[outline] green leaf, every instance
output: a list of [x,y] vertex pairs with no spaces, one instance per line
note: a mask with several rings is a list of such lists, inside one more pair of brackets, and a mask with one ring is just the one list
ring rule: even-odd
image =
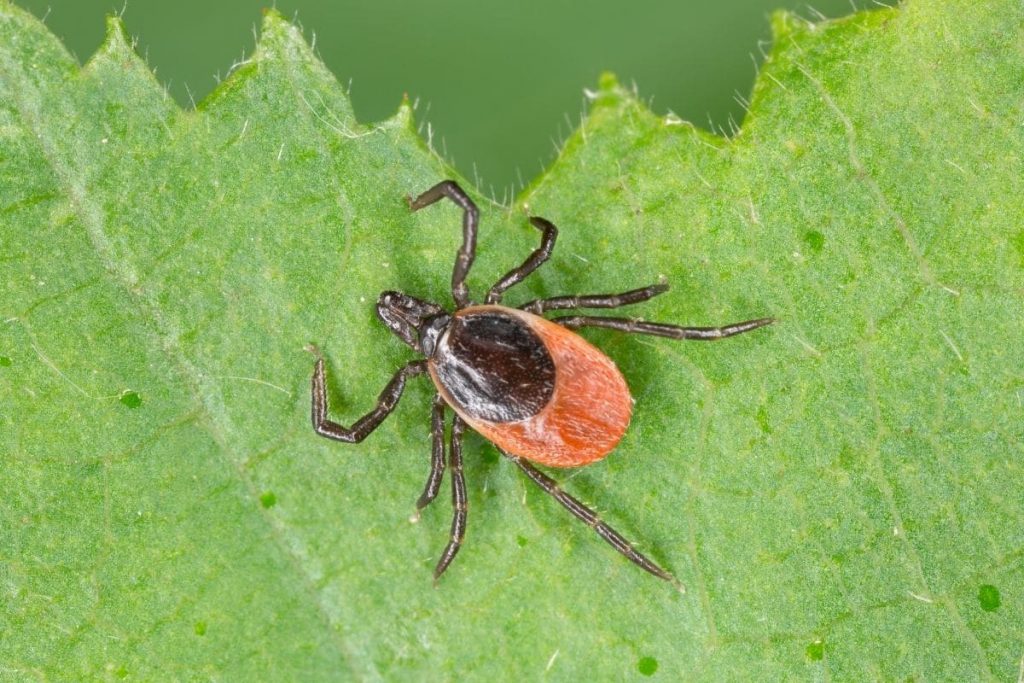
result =
[[711,345],[588,332],[620,364],[636,396],[635,423],[611,458],[560,478],[690,587],[685,596],[628,563],[531,485],[478,436],[467,438],[470,515],[466,545],[436,590],[429,573],[447,537],[450,511],[441,499],[414,525],[407,521],[428,471],[430,382],[414,382],[394,416],[358,447],[318,439],[309,427],[310,341],[326,351],[333,415],[346,423],[368,409],[394,369],[412,355],[374,318],[375,295],[391,287],[446,303],[460,217],[447,203],[410,215],[403,200],[452,172],[417,136],[408,105],[376,126],[355,122],[348,99],[291,25],[268,12],[258,48],[194,113],[177,109],[142,62],[116,19],[101,50],[81,69],[40,22],[0,1],[0,527],[0,673],[10,679],[354,679],[765,680],[794,679],[1015,680],[1024,650],[1024,410],[1024,247],[1024,13],[1019,2],[917,1],[814,25],[782,13],[742,131],[728,141],[649,110],[610,77],[602,78],[586,119],[553,166],[509,208],[486,201],[472,288],[477,294],[537,245],[524,208],[553,220],[562,230],[552,262],[508,297],[512,303],[545,294],[622,291],[667,277],[674,290],[628,312],[652,320],[710,325],[772,314],[782,319],[775,327]]

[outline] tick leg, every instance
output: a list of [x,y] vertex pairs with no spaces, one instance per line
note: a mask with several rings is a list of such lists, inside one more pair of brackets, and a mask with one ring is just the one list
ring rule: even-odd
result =
[[539,315],[548,310],[558,310],[582,308],[616,308],[621,306],[643,302],[667,291],[670,287],[662,282],[654,285],[617,294],[582,295],[574,296],[562,296],[531,301],[518,307],[522,310]]
[[578,329],[584,327],[593,327],[606,328],[624,332],[645,334],[680,340],[714,340],[732,336],[751,331],[775,323],[775,318],[764,318],[735,323],[719,327],[687,327],[622,318],[612,318],[588,316],[566,316],[551,319],[555,322],[570,329]]
[[682,584],[670,573],[660,567],[633,547],[625,538],[601,520],[595,512],[580,501],[563,490],[558,483],[520,457],[503,452],[505,456],[509,458],[536,484],[555,499],[572,514],[589,526],[618,552],[643,569],[652,574],[675,585],[679,590],[684,591]]
[[444,421],[446,402],[438,393],[433,401],[432,416],[432,448],[431,471],[424,489],[416,504],[417,510],[416,515],[436,498],[441,485],[445,469]]
[[440,577],[448,567],[460,549],[465,533],[467,517],[467,499],[462,458],[462,438],[465,424],[460,417],[456,416],[453,420],[449,458],[449,466],[451,473],[453,517],[450,540],[442,554],[434,570],[434,576],[435,584]]
[[464,281],[475,257],[477,231],[479,216],[479,209],[457,183],[451,180],[445,180],[427,190],[414,199],[406,197],[410,208],[414,212],[446,197],[463,209],[463,243],[457,255],[452,276],[452,294],[457,307],[461,308],[469,303],[468,289]]
[[548,260],[556,242],[558,231],[555,225],[542,217],[532,216],[529,220],[532,225],[542,231],[541,245],[518,267],[508,272],[496,283],[490,289],[486,297],[486,303],[492,304],[501,302],[503,293],[523,280]]
[[312,379],[312,424],[317,434],[329,438],[349,443],[359,443],[382,423],[395,407],[400,399],[407,379],[424,373],[427,368],[427,360],[412,361],[398,370],[381,393],[374,409],[359,419],[350,427],[346,427],[327,419],[327,397],[325,385],[325,373],[323,357],[318,357]]

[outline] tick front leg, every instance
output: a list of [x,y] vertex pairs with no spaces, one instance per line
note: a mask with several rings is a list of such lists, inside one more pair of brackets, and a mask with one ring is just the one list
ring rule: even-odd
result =
[[463,243],[457,255],[452,278],[452,296],[459,309],[469,304],[469,294],[465,279],[475,258],[476,240],[479,217],[479,210],[475,204],[455,181],[445,180],[427,190],[414,199],[407,197],[410,210],[416,211],[432,204],[446,197],[463,209]]
[[328,406],[326,393],[324,360],[314,348],[312,350],[318,355],[312,379],[312,422],[315,432],[321,436],[348,443],[359,443],[382,423],[396,406],[402,394],[407,379],[425,373],[428,361],[422,360],[411,362],[398,370],[381,393],[374,409],[356,421],[350,428],[331,421],[327,417]]
[[440,394],[436,394],[433,402],[431,435],[432,433],[432,448],[431,471],[424,489],[416,504],[417,510],[414,518],[418,518],[420,511],[432,502],[436,497],[440,488],[445,470],[444,420],[446,403]]
[[563,490],[558,483],[534,467],[523,458],[503,452],[503,454],[510,459],[539,487],[554,498],[572,514],[592,528],[603,539],[617,551],[638,566],[655,576],[671,583],[682,592],[686,592],[680,581],[637,550],[620,534],[600,519],[596,513],[580,501]]
[[531,224],[542,232],[541,245],[518,267],[508,272],[496,283],[492,286],[488,293],[485,301],[489,304],[500,303],[503,293],[523,280],[549,259],[557,238],[558,231],[555,225],[543,218],[534,216],[529,219]]
[[775,323],[777,319],[767,318],[751,320],[718,327],[687,327],[622,318],[612,318],[589,316],[565,316],[551,319],[555,322],[569,329],[579,329],[585,327],[594,327],[611,329],[623,332],[644,334],[680,340],[716,340],[744,333]]
[[662,283],[617,294],[610,294],[563,296],[531,301],[519,307],[522,310],[539,315],[550,310],[560,310],[582,308],[613,308],[643,302],[669,290],[669,285]]
[[453,516],[450,539],[434,571],[434,578],[435,584],[448,567],[460,549],[465,533],[468,507],[462,457],[462,440],[465,424],[457,415],[453,420],[449,457],[449,467],[451,476]]

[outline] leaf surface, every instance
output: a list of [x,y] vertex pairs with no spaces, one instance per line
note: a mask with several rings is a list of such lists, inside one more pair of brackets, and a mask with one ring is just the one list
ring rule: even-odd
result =
[[523,479],[478,436],[466,439],[471,522],[464,550],[436,590],[429,574],[446,538],[450,514],[443,496],[413,525],[408,520],[428,470],[430,382],[414,382],[393,417],[358,447],[320,440],[309,427],[309,341],[325,349],[334,417],[348,423],[370,407],[392,371],[412,355],[374,317],[376,293],[392,288],[446,303],[460,217],[450,204],[410,214],[403,199],[452,174],[418,137],[408,105],[379,125],[355,122],[347,96],[289,23],[267,12],[258,51],[193,112],[181,111],[165,94],[114,19],[102,49],[82,68],[41,24],[9,3],[0,3],[0,538],[0,671],[13,678],[422,679],[709,679],[1015,679],[1024,652],[1022,456],[1024,217],[1024,12],[1018,2],[917,1],[815,25],[781,13],[774,18],[775,42],[740,134],[728,141],[649,110],[608,76],[594,93],[589,114],[552,167],[508,209],[477,196],[483,211],[479,256],[469,281],[477,295],[537,245],[524,208],[553,220],[562,229],[553,260],[507,298],[626,290],[667,277],[673,291],[628,312],[652,320],[708,325],[773,314],[782,321],[771,329],[710,345],[587,332],[622,367],[636,398],[635,421],[618,451],[598,465],[555,475],[689,586],[685,596],[630,565]]

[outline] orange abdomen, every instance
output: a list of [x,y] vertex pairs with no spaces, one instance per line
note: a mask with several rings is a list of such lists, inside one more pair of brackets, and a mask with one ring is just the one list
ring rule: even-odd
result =
[[554,389],[546,403],[534,414],[523,419],[499,422],[482,419],[454,401],[439,378],[433,362],[429,368],[439,390],[452,407],[471,427],[505,451],[544,465],[556,467],[576,467],[602,459],[619,443],[631,419],[632,400],[624,378],[610,358],[580,336],[550,321],[530,313],[498,306],[479,306],[463,310],[468,314],[493,311],[519,318],[542,342],[554,363]]

